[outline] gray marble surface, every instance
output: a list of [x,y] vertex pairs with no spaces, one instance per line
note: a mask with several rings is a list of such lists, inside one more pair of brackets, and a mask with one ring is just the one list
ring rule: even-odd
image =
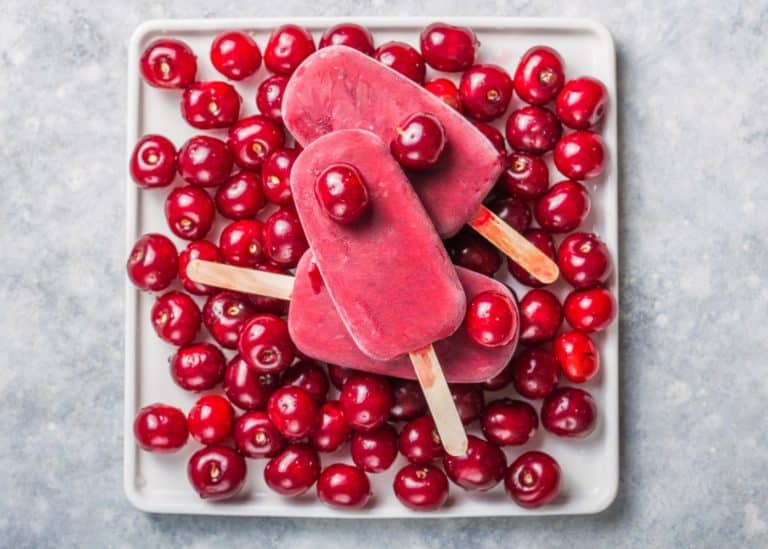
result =
[[123,214],[124,132],[126,42],[133,28],[144,19],[159,17],[364,14],[375,15],[466,15],[469,4],[463,0],[423,1],[283,0],[279,2],[158,2],[2,0],[0,8],[0,334],[0,547],[153,547],[168,546],[345,547],[350,546],[451,547],[625,546],[668,547],[768,547],[768,368],[767,289],[768,183],[768,4],[763,0],[726,5],[714,0],[683,3],[594,0],[562,2],[475,1],[472,15],[591,16],[605,23],[616,38],[620,73],[622,292],[622,460],[620,493],[614,505],[599,516],[534,519],[435,520],[364,522],[150,516],[132,509],[121,489]]

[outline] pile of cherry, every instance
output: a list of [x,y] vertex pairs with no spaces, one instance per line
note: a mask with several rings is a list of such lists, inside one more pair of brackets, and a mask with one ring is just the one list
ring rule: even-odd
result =
[[[277,272],[292,270],[308,246],[293,206],[288,176],[301,148],[291,147],[281,120],[281,95],[294,69],[316,48],[311,34],[292,24],[274,30],[263,53],[246,32],[225,32],[214,39],[209,53],[213,65],[226,79],[241,80],[252,76],[263,62],[272,75],[261,83],[255,100],[261,114],[239,119],[242,96],[225,81],[197,81],[197,57],[182,40],[159,39],[148,46],[141,58],[141,73],[147,85],[181,91],[181,114],[192,127],[205,130],[228,129],[226,141],[206,134],[192,137],[178,149],[162,135],[145,135],[136,146],[129,165],[133,179],[141,188],[167,188],[179,174],[188,185],[173,188],[164,205],[170,232],[189,243],[180,254],[169,237],[153,233],[140,237],[127,262],[128,276],[139,289],[154,292],[165,290],[178,278],[184,291],[174,290],[158,296],[150,314],[157,336],[178,348],[170,360],[170,374],[178,386],[192,392],[211,391],[223,383],[223,394],[204,394],[187,414],[164,403],[141,408],[134,421],[135,439],[145,451],[172,452],[184,447],[190,436],[203,445],[188,461],[188,478],[201,497],[212,500],[234,497],[244,484],[248,459],[268,459],[263,476],[268,487],[285,496],[301,495],[316,484],[319,499],[332,506],[357,509],[366,505],[372,492],[367,474],[386,471],[400,453],[410,462],[395,475],[394,492],[403,504],[417,511],[441,508],[449,494],[448,479],[465,490],[486,491],[503,481],[510,498],[524,507],[537,507],[557,497],[561,470],[553,457],[535,450],[522,454],[509,465],[500,447],[524,445],[534,437],[540,425],[559,437],[585,437],[594,430],[597,413],[591,394],[579,388],[558,385],[562,377],[577,385],[593,378],[599,369],[599,352],[588,334],[605,329],[615,317],[615,301],[604,285],[613,270],[607,247],[594,233],[575,232],[590,210],[590,197],[581,180],[597,177],[604,169],[604,143],[592,129],[603,117],[607,94],[601,82],[587,76],[566,81],[561,57],[551,48],[537,45],[524,54],[513,76],[497,65],[475,65],[478,43],[471,30],[437,23],[422,31],[419,51],[402,42],[390,42],[375,49],[369,31],[355,24],[341,24],[325,32],[318,47],[339,43],[358,49],[416,81],[473,121],[509,161],[488,206],[559,264],[562,276],[573,288],[563,303],[511,260],[507,267],[516,280],[532,288],[520,300],[520,350],[510,364],[496,377],[480,385],[453,385],[451,391],[465,425],[478,421],[486,440],[470,435],[467,455],[455,457],[445,455],[417,383],[323,365],[302,356],[292,345],[285,322],[288,302],[212,288],[194,282],[185,275],[189,261],[197,258]],[[493,277],[502,265],[496,248],[467,230],[445,243],[455,263]],[[526,400],[503,398],[486,403],[484,391],[497,391],[511,384],[524,399],[543,400],[540,413]],[[322,467],[319,453],[334,452],[348,443],[353,464],[335,463]],[[507,116],[506,139],[489,123],[506,113],[514,92],[525,104]],[[442,72],[462,72],[459,85],[444,77],[425,82],[425,63]],[[569,179],[550,185],[550,172],[542,156],[552,150],[556,168]],[[216,244],[206,239],[217,214],[229,220]],[[281,357],[268,367],[248,359],[267,347]],[[217,344],[199,342],[202,323]],[[207,296],[202,312],[190,295]],[[328,401],[331,382],[339,391],[338,399]],[[571,233],[556,248],[553,234]],[[238,350],[229,361],[220,348]],[[278,208],[262,222],[268,204]],[[564,316],[572,329],[560,332]],[[217,187],[213,198],[205,188]]]

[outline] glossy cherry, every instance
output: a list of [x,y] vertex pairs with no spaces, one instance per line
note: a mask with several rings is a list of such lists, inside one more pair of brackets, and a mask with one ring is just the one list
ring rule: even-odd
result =
[[286,496],[297,496],[306,492],[317,480],[320,474],[320,459],[316,451],[310,445],[303,443],[290,444],[280,453],[268,462],[264,470],[264,478],[267,485],[276,492]]
[[534,46],[524,53],[515,71],[514,80],[515,93],[525,102],[536,105],[543,105],[555,99],[565,81],[564,63],[559,54],[552,48],[545,46]]
[[353,223],[365,215],[369,207],[369,197],[366,185],[360,172],[353,165],[342,163],[330,165],[317,176],[314,189],[316,198],[327,215],[336,222],[347,224]]
[[280,317],[270,314],[261,313],[251,317],[241,330],[238,341],[238,351],[251,368],[260,373],[278,373],[287,369],[293,361],[296,355],[295,348],[289,336],[287,323]]
[[465,113],[472,119],[483,122],[494,120],[504,114],[509,104],[513,94],[513,87],[512,80],[507,72],[502,68],[496,65],[484,64],[486,65],[475,65],[464,72],[460,80],[459,89]]
[[451,384],[449,387],[451,395],[463,425],[467,425],[480,418],[485,404],[483,391],[479,385],[473,384]]
[[603,171],[606,154],[603,139],[597,134],[590,131],[575,131],[563,137],[556,145],[553,157],[557,169],[567,177],[576,180],[590,179],[599,176]]
[[229,84],[219,81],[211,81],[207,82],[196,82],[187,87],[182,95],[181,110],[183,118],[192,126],[198,129],[217,129],[229,127],[238,119],[242,102],[242,99],[235,88]]
[[178,154],[179,174],[189,183],[204,187],[221,185],[228,178],[232,169],[233,161],[232,155],[226,143],[216,138],[204,135],[199,135],[191,138],[183,145]]
[[182,346],[191,343],[195,338],[201,324],[201,316],[199,308],[192,298],[181,292],[171,291],[157,298],[151,310],[151,321],[157,335],[165,341],[173,345]]
[[228,362],[224,375],[224,391],[228,399],[236,406],[245,410],[265,409],[269,398],[279,385],[279,377],[275,374],[255,372],[240,355],[236,355]]
[[394,402],[390,410],[390,415],[393,420],[398,421],[407,421],[423,415],[427,412],[427,405],[422,391],[417,381],[394,378],[391,381],[393,393]]
[[393,403],[392,388],[387,379],[377,375],[355,372],[347,381],[342,388],[339,399],[341,408],[348,423],[354,430],[371,431],[381,426],[389,417],[389,413]]
[[556,114],[563,124],[572,128],[580,130],[586,130],[600,121],[604,114],[608,97],[606,88],[599,80],[589,77],[580,77],[566,83],[558,95],[556,101]]
[[190,434],[200,443],[207,445],[219,443],[230,435],[232,431],[234,418],[234,410],[227,399],[218,395],[207,395],[199,398],[188,414],[188,423]]
[[532,200],[544,194],[549,186],[549,171],[546,164],[540,157],[525,153],[510,153],[507,159],[506,167],[499,180],[499,187],[509,194],[516,195],[527,200]]
[[533,344],[551,340],[559,329],[563,319],[563,308],[555,295],[545,289],[533,289],[524,295],[519,304],[520,312],[520,341],[526,344]]
[[535,409],[529,403],[519,400],[514,400],[506,398],[490,402],[483,413],[481,424],[483,433],[487,440],[499,446],[515,446],[527,443],[535,434],[538,427],[538,417]]
[[166,198],[164,210],[166,219],[171,230],[177,237],[189,240],[198,240],[205,237],[213,223],[215,212],[214,202],[206,191],[199,187],[188,185],[183,187],[176,187]]
[[263,193],[269,201],[275,204],[283,206],[293,204],[293,199],[290,186],[290,176],[292,167],[298,155],[298,150],[291,148],[273,150],[266,159],[262,167],[262,179]]
[[373,55],[374,51],[373,38],[370,32],[364,27],[360,25],[352,23],[342,23],[329,28],[323,34],[319,43],[319,48],[342,45],[355,49],[367,55]]
[[612,264],[607,246],[593,233],[578,232],[570,235],[563,240],[558,249],[558,262],[563,278],[570,284],[576,288],[589,288],[606,282],[612,272]]
[[188,464],[187,471],[190,482],[201,498],[213,501],[231,498],[238,494],[244,485],[247,472],[247,467],[244,458],[234,450],[225,446],[209,446],[200,449],[191,456]]
[[420,35],[420,47],[423,58],[430,66],[438,70],[448,72],[457,72],[466,70],[474,64],[479,43],[474,33],[470,28],[454,26],[443,23],[433,23],[425,28]]
[[175,452],[186,444],[188,437],[187,421],[182,411],[175,407],[158,403],[141,408],[134,419],[133,430],[136,441],[142,449],[152,452],[165,453]]
[[594,377],[598,371],[600,362],[598,349],[589,336],[577,331],[569,331],[561,334],[556,338],[553,344],[553,351],[561,367],[562,372],[567,379],[575,383],[582,383]]
[[190,261],[197,259],[216,262],[221,262],[223,259],[217,246],[206,240],[197,240],[199,241],[190,242],[184,250],[179,254],[178,261],[179,268],[178,269],[180,279],[185,290],[190,293],[196,295],[206,295],[218,291],[216,288],[194,282],[187,275],[186,269]]
[[281,384],[284,386],[294,386],[302,388],[309,393],[318,404],[322,404],[326,399],[329,388],[329,381],[325,371],[321,365],[312,359],[305,359],[297,362],[281,374]]
[[354,463],[364,471],[372,473],[379,473],[388,469],[392,464],[397,456],[398,450],[398,434],[392,426],[386,423],[376,430],[368,432],[357,432],[353,435],[350,447],[350,452]]
[[215,37],[211,45],[210,56],[211,61],[216,70],[231,80],[242,80],[254,74],[260,67],[262,59],[261,52],[257,44],[249,34],[241,31],[229,31],[220,34]]
[[419,464],[429,462],[444,455],[444,451],[440,437],[438,433],[433,419],[428,416],[422,416],[407,423],[400,432],[398,440],[398,444],[399,450],[408,461]]
[[503,452],[495,445],[473,435],[468,435],[469,444],[466,454],[462,456],[453,456],[446,454],[443,458],[443,465],[447,475],[454,483],[468,491],[486,491],[497,485],[503,478],[506,468],[506,458]]
[[451,80],[444,78],[438,78],[429,81],[424,84],[424,88],[440,99],[445,103],[460,112],[462,111],[461,98],[457,87]]
[[577,228],[584,220],[590,211],[591,203],[588,191],[583,185],[577,182],[566,180],[553,185],[536,203],[534,213],[537,221],[542,228],[554,233],[562,233],[569,232]]
[[153,41],[144,51],[140,59],[140,67],[141,73],[146,83],[154,87],[169,89],[183,89],[194,81],[197,69],[196,56],[190,47],[181,40],[164,38]]
[[531,399],[541,399],[552,393],[559,382],[559,365],[553,353],[547,349],[541,347],[524,350],[513,362],[513,381],[515,388],[523,397]]
[[162,234],[150,233],[140,237],[133,246],[126,264],[126,270],[130,280],[138,289],[146,291],[160,291],[168,287],[176,277],[178,270],[178,256],[176,248],[172,241]]
[[333,400],[325,402],[320,408],[318,418],[309,435],[309,439],[313,447],[320,452],[335,452],[349,437],[351,430],[344,416],[338,401]]
[[[531,228],[523,232],[523,236],[527,239],[552,260],[556,260],[556,252],[554,242],[552,237],[546,230],[535,228]],[[508,258],[507,263],[509,272],[518,282],[534,288],[539,288],[545,285],[538,280],[510,258]]]
[[286,438],[292,441],[301,439],[309,434],[313,427],[317,418],[317,412],[318,406],[309,393],[299,387],[289,386],[279,388],[271,395],[267,405],[267,412],[271,421]]
[[449,496],[449,487],[446,475],[437,467],[427,464],[408,464],[397,473],[393,485],[395,495],[402,504],[415,511],[430,511],[435,510],[443,506]]
[[341,390],[346,381],[351,377],[354,372],[354,370],[331,364],[328,364],[328,374],[331,382],[336,389]]
[[203,307],[203,322],[210,333],[219,345],[229,349],[236,349],[240,331],[249,319],[257,312],[245,295],[229,291],[222,291],[210,296]]
[[209,343],[197,343],[184,346],[177,350],[170,361],[171,378],[183,389],[191,391],[199,391],[211,389],[221,382],[225,373],[226,360],[219,348]]
[[371,495],[370,483],[365,472],[356,467],[340,463],[328,465],[321,473],[317,482],[317,493],[320,500],[324,503],[333,507],[348,509],[360,509],[366,505]]
[[560,487],[560,468],[557,462],[546,453],[538,451],[529,451],[518,457],[510,466],[506,473],[504,481],[506,493],[519,505],[526,508],[535,508],[549,503],[558,495]]
[[266,205],[267,201],[262,190],[261,180],[258,173],[241,171],[234,174],[218,188],[215,197],[216,208],[224,217],[234,220],[239,220],[253,217]]
[[444,151],[447,140],[445,130],[439,119],[430,113],[418,112],[410,115],[398,125],[395,131],[395,135],[390,144],[390,150],[394,158],[405,168],[413,170],[426,170],[436,165]]
[[228,146],[232,153],[234,162],[243,169],[252,170],[258,170],[262,165],[271,152],[283,147],[285,140],[285,134],[279,123],[263,115],[253,115],[241,119],[229,129],[227,141]]
[[176,150],[172,142],[163,136],[152,134],[143,137],[138,141],[132,153],[130,161],[130,171],[133,181],[139,186],[145,188],[155,188],[168,186],[174,179],[177,167],[177,158]]
[[481,273],[490,277],[500,268],[502,260],[498,250],[486,240],[467,228],[445,243],[453,264]]
[[288,209],[280,209],[272,214],[264,224],[263,233],[263,239],[264,247],[268,257],[276,264],[283,268],[288,269],[295,267],[303,254],[309,247],[301,224],[295,211]]
[[545,108],[534,106],[528,106],[513,111],[507,120],[505,128],[506,137],[511,148],[519,152],[524,152],[536,155],[540,155],[553,149],[562,135],[562,127],[553,112]]
[[563,387],[557,389],[544,400],[541,410],[541,419],[543,427],[558,436],[576,438],[585,437],[592,433],[595,427],[597,411],[593,398],[589,393],[579,388]]
[[284,91],[290,77],[279,75],[273,75],[262,82],[257,89],[256,102],[258,108],[261,114],[276,122],[282,122],[282,102]]
[[279,27],[272,32],[264,51],[264,61],[267,69],[276,74],[291,75],[303,60],[316,50],[314,41],[310,33],[302,27],[292,24],[287,24]]
[[489,140],[501,155],[506,155],[507,153],[505,140],[501,132],[495,127],[485,123],[481,122],[472,121],[473,125]]
[[530,228],[532,217],[531,209],[524,200],[516,196],[498,197],[488,204],[489,208],[508,225],[515,230],[521,233]]
[[467,307],[466,322],[466,330],[471,340],[481,347],[492,348],[508,345],[517,335],[519,324],[517,308],[511,298],[498,292],[490,291],[485,291],[474,296]]
[[255,219],[243,219],[231,223],[225,226],[220,235],[219,242],[219,249],[226,262],[235,265],[245,267],[252,267],[264,261],[265,257],[263,241],[263,224]]
[[593,288],[595,289],[577,290],[571,292],[566,298],[564,305],[565,318],[572,327],[579,331],[586,333],[601,331],[607,328],[616,316],[616,302],[610,291],[604,288]]
[[423,59],[419,52],[409,45],[403,42],[395,41],[390,41],[378,47],[374,53],[374,58],[383,64],[400,73],[419,84],[423,84],[426,72],[426,67]]
[[269,419],[266,413],[262,411],[250,411],[237,418],[234,426],[233,437],[238,451],[246,457],[255,459],[273,457],[281,451],[285,445],[285,439]]

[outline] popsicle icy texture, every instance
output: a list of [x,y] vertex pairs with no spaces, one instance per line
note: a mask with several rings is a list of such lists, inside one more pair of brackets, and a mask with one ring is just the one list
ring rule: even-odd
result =
[[483,134],[460,114],[429,92],[397,72],[354,49],[342,46],[334,46],[320,49],[304,61],[292,76],[285,90],[282,105],[284,123],[303,147],[323,135],[336,130],[353,128],[371,130],[389,144],[396,131],[396,127],[409,115],[416,112],[428,112],[439,118],[445,128],[448,146],[437,166],[426,172],[408,174],[415,189],[441,237],[446,238],[454,235],[470,219],[494,185],[503,169],[503,160],[494,146]]
[[[397,377],[415,379],[412,363],[406,355],[387,362],[373,360],[360,351],[346,330],[334,307],[327,290],[313,263],[311,253],[307,251],[298,264],[292,294],[289,318],[289,331],[296,346],[304,353],[316,359],[346,367]],[[517,346],[517,335],[505,346],[494,348],[484,348],[473,342],[467,334],[464,322],[450,337],[435,343],[435,350],[447,379],[450,383],[473,383],[485,381],[499,373],[510,360]],[[503,284],[493,279],[457,266],[456,271],[468,301],[483,291],[496,291],[514,299],[509,289]]]
[[[453,333],[461,323],[466,309],[465,296],[453,266],[431,222],[409,182],[389,152],[388,146],[373,133],[361,130],[344,130],[328,134],[312,142],[298,157],[291,172],[291,186],[297,211],[320,272],[341,319],[360,350],[375,360],[387,360],[422,348]],[[366,216],[347,226],[332,220],[322,208],[314,193],[315,179],[325,168],[338,163],[350,164],[359,171],[367,188],[370,206]]]

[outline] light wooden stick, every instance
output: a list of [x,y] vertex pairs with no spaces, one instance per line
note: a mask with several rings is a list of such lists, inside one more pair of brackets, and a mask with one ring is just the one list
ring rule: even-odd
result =
[[557,264],[522,235],[511,227],[485,206],[481,206],[469,221],[468,224],[500,250],[538,280],[545,284],[553,283],[559,276],[559,270]]
[[448,454],[454,456],[460,456],[466,453],[468,446],[467,436],[432,344],[430,344],[410,354],[410,358],[442,442],[443,447]]
[[188,277],[195,282],[236,291],[255,294],[287,300],[291,297],[295,277],[286,275],[233,266],[204,260],[192,260],[188,265],[186,271]]

